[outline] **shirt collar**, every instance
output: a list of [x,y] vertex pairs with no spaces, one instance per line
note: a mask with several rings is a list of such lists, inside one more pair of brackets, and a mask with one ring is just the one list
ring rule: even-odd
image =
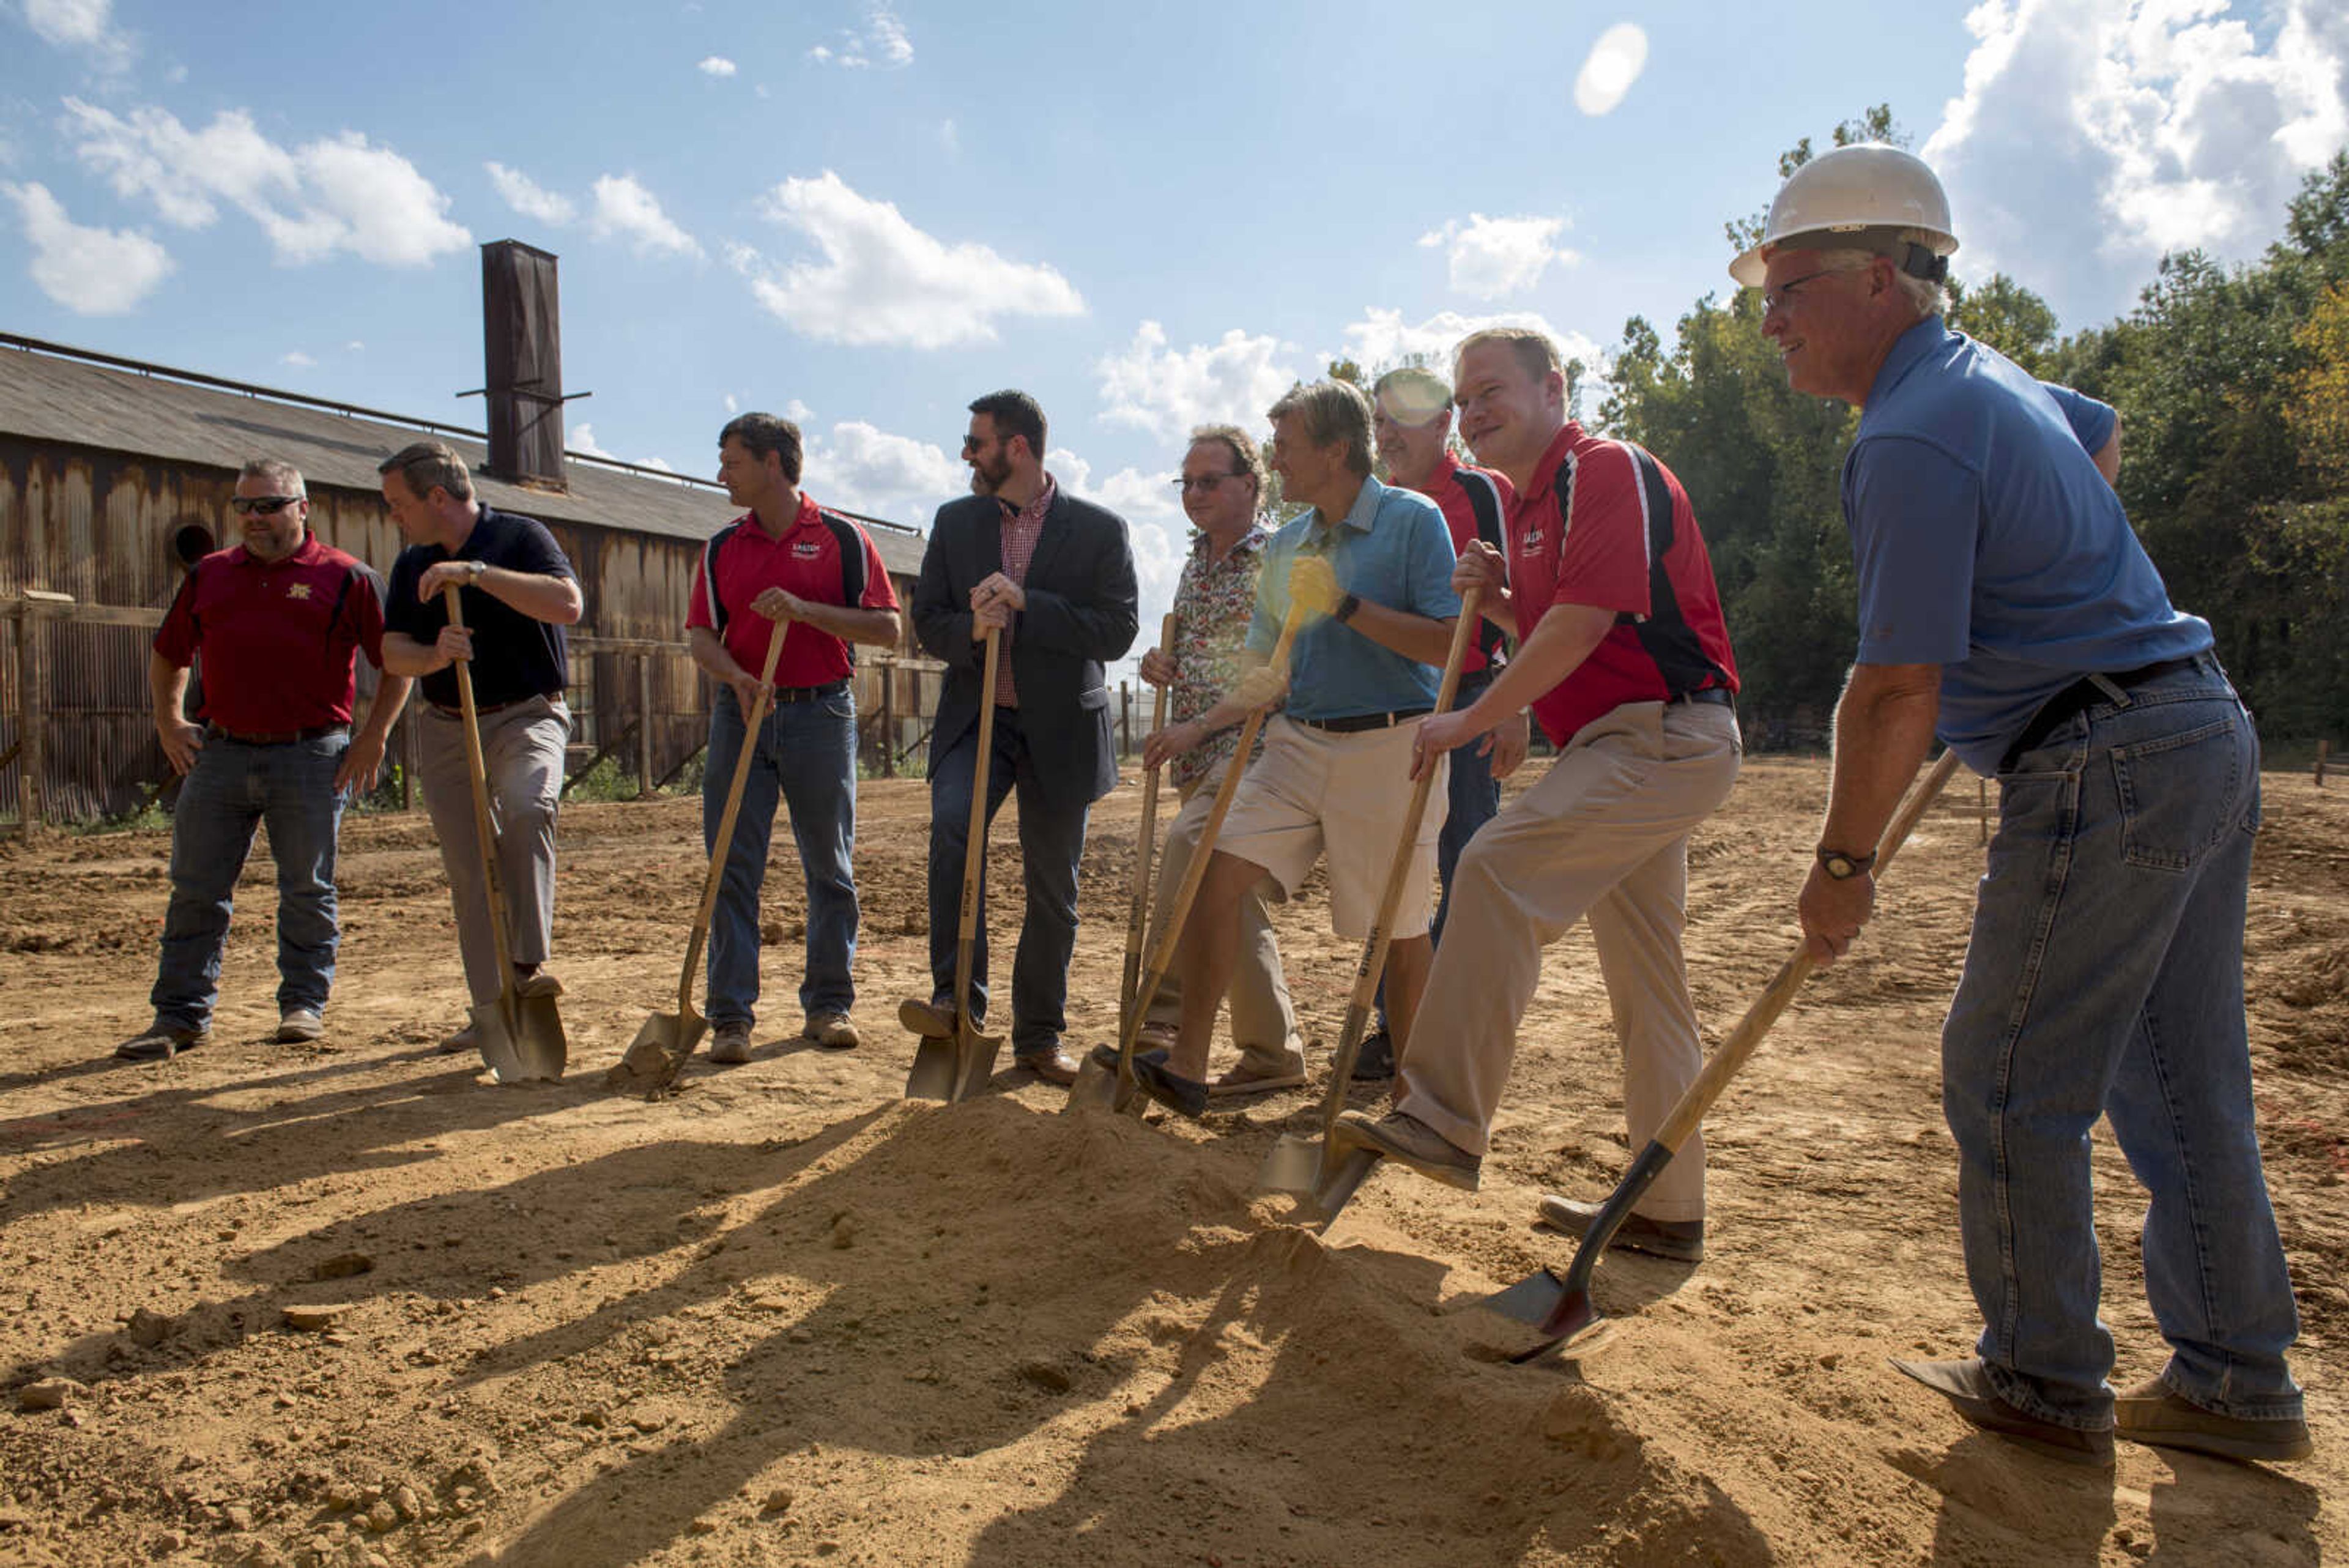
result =
[[[801,492],[796,511],[781,535],[772,536],[779,540],[800,529],[816,525],[820,521],[820,508],[805,492]],[[744,514],[736,521],[763,537],[767,537],[754,509]]]
[[[1269,540],[1270,535],[1262,520],[1258,518],[1234,545],[1226,560],[1261,550]],[[1209,556],[1211,542],[1209,535],[1203,530],[1195,530],[1192,545],[1192,554],[1204,559]]]
[[240,565],[264,570],[295,565],[309,565],[317,560],[323,549],[314,532],[305,527],[301,543],[285,556],[273,562],[262,562],[241,544],[235,547]]
[[1057,498],[1057,483],[1048,471],[1044,475],[1044,483],[1037,494],[1027,506],[1016,508],[998,497],[1004,523],[1016,521],[1031,524],[1040,521]]
[[[1372,475],[1365,475],[1361,487],[1348,512],[1340,521],[1343,525],[1360,533],[1372,532],[1378,511],[1389,488]],[[1310,514],[1313,520],[1309,532],[1318,535],[1326,535],[1330,524],[1317,507]]]
[[1873,406],[1880,395],[1890,392],[1918,364],[1954,336],[1939,314],[1929,316],[1904,331],[1894,342],[1869,389],[1865,406]]
[[1568,420],[1546,448],[1532,474],[1532,483],[1524,493],[1527,495],[1541,495],[1553,488],[1556,473],[1572,449],[1585,439],[1585,433],[1578,421]]

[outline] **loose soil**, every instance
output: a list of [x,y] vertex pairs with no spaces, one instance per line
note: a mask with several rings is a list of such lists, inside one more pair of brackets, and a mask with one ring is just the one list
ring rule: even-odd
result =
[[[1478,1196],[1381,1170],[1325,1239],[1248,1188],[1275,1136],[1312,1125],[1312,1095],[1292,1092],[1196,1126],[1058,1113],[1065,1095],[1007,1069],[989,1096],[953,1107],[905,1103],[897,999],[926,992],[922,888],[927,797],[917,781],[863,789],[860,1051],[826,1054],[792,1039],[802,901],[787,853],[770,883],[767,1014],[750,1065],[688,1067],[678,1096],[654,1105],[605,1092],[602,1074],[674,987],[700,875],[696,802],[573,805],[564,813],[557,956],[574,1065],[560,1085],[499,1087],[434,1044],[462,1020],[453,932],[425,818],[354,818],[344,832],[342,975],[318,1045],[274,1046],[270,866],[259,853],[244,882],[212,1042],[170,1064],[116,1064],[109,1047],[145,1023],[169,839],[149,832],[0,846],[0,1562],[29,1563],[2311,1563],[2349,1557],[2349,793],[2271,774],[2247,955],[2261,1131],[2302,1304],[2314,1461],[2264,1469],[2124,1446],[2112,1477],[2068,1469],[1971,1430],[1885,1358],[1966,1354],[1977,1324],[1959,1264],[1952,1151],[1938,1109],[1937,1027],[1961,960],[1980,852],[1970,779],[1919,830],[1855,959],[1816,979],[1712,1116],[1710,1256],[1694,1269],[1618,1255],[1598,1275],[1609,1333],[1578,1359],[1510,1366],[1519,1331],[1471,1303],[1572,1249],[1528,1222],[1541,1189],[1603,1195],[1627,1160],[1610,1015],[1583,934],[1552,951]],[[1761,760],[1692,847],[1689,968],[1711,1037],[1725,1032],[1782,959],[1826,782],[1818,763]],[[1075,1043],[1112,1033],[1138,792],[1128,784],[1095,812],[1071,1007]],[[2157,1370],[2163,1348],[2142,1297],[2139,1189],[2100,1135],[2097,1212],[2120,1382]],[[1293,988],[1321,1058],[1339,1030],[1356,952],[1330,936],[1318,887],[1278,916]],[[991,880],[1018,886],[1007,815]],[[999,972],[1007,972],[1016,910],[998,908]]]

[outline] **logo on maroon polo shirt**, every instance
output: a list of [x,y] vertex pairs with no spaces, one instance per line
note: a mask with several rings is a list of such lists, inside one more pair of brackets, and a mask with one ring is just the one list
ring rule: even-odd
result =
[[310,584],[296,581],[287,587],[286,597],[291,599],[308,599],[311,596]]
[[792,547],[792,554],[795,558],[804,560],[815,560],[822,555],[822,547],[819,542],[810,540],[795,542]]

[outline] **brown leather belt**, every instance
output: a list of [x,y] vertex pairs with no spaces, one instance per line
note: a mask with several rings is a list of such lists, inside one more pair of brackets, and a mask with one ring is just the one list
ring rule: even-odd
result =
[[285,732],[240,732],[214,723],[206,725],[206,735],[241,744],[259,746],[272,746],[301,743],[347,732],[349,725],[344,723],[307,726]]

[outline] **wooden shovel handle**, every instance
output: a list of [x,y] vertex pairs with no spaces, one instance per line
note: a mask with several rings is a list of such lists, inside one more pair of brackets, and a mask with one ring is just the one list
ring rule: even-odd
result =
[[679,982],[678,1017],[689,1014],[694,972],[711,922],[730,852],[730,845],[764,717],[772,705],[772,680],[791,623],[788,617],[774,621],[764,658],[760,691],[746,720],[744,734],[712,848],[703,893],[689,940]]
[[[1162,769],[1153,766],[1145,772],[1131,892],[1131,903],[1121,983],[1121,1033],[1129,1010],[1143,1007],[1149,1000],[1137,994],[1148,910],[1152,865],[1155,848],[1155,819]],[[1162,685],[1155,689],[1151,728],[1154,734],[1165,727],[1169,687]],[[1163,656],[1172,657],[1178,618],[1172,611],[1162,620],[1162,636],[1157,649]]]
[[[475,696],[470,675],[470,659],[459,659],[452,664],[460,699],[477,836],[484,874],[484,888],[502,998],[512,996],[514,991],[505,904],[499,867]],[[459,586],[452,582],[443,588],[449,625],[464,629]]]
[[978,927],[980,883],[984,867],[988,821],[987,800],[994,720],[999,628],[988,626],[980,641],[980,656],[983,666],[970,812],[957,925],[957,947],[955,999],[958,1039],[976,1035],[969,1020],[968,992],[975,935]]

